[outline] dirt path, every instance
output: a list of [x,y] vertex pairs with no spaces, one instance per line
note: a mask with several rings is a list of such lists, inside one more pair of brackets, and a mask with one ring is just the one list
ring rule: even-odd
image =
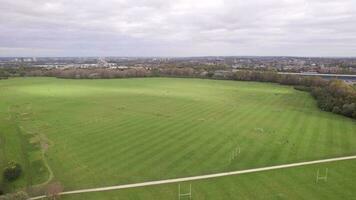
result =
[[[198,180],[214,178],[228,176],[243,174],[258,172],[288,168],[302,166],[339,161],[356,159],[356,154],[355,156],[351,156],[334,158],[319,160],[303,162],[288,164],[259,168],[244,170],[228,172],[197,176],[180,178],[163,180],[153,181],[138,183],[122,185],[112,186],[106,187],[102,187],[87,189],[76,190],[72,191],[62,192],[61,195],[77,194],[82,193],[94,192],[98,192],[123,189],[140,187],[158,185],[163,184],[176,183],[181,182]],[[30,200],[35,200],[45,198],[45,196],[34,197],[30,198]]]
[[42,160],[43,158],[43,163],[47,169],[47,170],[49,174],[48,179],[42,183],[40,183],[32,187],[41,187],[46,185],[50,182],[51,182],[54,177],[54,174],[49,164],[48,163],[46,156],[46,154],[44,150],[41,150]]

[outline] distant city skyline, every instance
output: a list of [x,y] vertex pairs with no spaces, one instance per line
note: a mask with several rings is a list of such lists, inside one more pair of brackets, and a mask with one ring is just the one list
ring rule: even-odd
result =
[[88,56],[147,57],[186,57],[209,56],[286,56],[309,57],[356,57],[356,1],[352,0],[196,0],[139,0],[135,1],[123,0],[105,0],[99,1],[85,0],[0,0],[0,57],[58,57],[75,56],[84,57]]

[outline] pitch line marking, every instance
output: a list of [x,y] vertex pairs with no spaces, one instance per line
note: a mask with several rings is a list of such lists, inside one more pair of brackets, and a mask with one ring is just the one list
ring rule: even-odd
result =
[[[311,161],[295,163],[281,165],[266,167],[258,168],[243,170],[228,172],[196,176],[171,179],[144,182],[140,183],[129,184],[113,186],[93,188],[89,189],[85,189],[69,191],[60,193],[60,195],[78,194],[82,193],[97,192],[132,188],[157,185],[174,183],[190,181],[200,180],[220,177],[251,173],[280,169],[295,167],[310,165],[324,163],[356,159],[356,155],[354,156],[350,156],[334,158],[326,159]],[[36,200],[41,199],[47,197],[44,195],[41,196],[33,197],[28,200]]]

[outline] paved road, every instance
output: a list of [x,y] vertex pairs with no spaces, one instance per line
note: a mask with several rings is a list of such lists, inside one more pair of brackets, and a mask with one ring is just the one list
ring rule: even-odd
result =
[[[351,156],[334,158],[319,160],[303,162],[288,164],[259,168],[244,170],[228,172],[212,174],[197,176],[180,178],[163,180],[154,181],[139,183],[130,184],[113,186],[106,187],[102,187],[87,189],[76,190],[64,192],[61,193],[61,195],[78,194],[80,193],[97,192],[112,190],[115,190],[131,188],[164,184],[175,183],[181,182],[198,180],[214,178],[228,176],[243,174],[258,172],[279,169],[288,168],[302,166],[311,165],[315,164],[331,162],[356,159],[356,154],[355,156]],[[30,198],[30,200],[35,200],[45,198],[45,196],[34,197]]]

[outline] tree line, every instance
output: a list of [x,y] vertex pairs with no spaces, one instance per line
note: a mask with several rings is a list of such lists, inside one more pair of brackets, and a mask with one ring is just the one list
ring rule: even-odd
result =
[[244,81],[252,81],[267,82],[278,83],[284,85],[293,85],[295,89],[310,92],[317,102],[317,104],[320,109],[338,114],[344,115],[344,116],[356,119],[356,90],[353,86],[348,84],[341,80],[326,80],[319,77],[304,77],[296,75],[283,75],[272,72],[241,71],[239,71],[232,74],[231,79],[235,80]]

